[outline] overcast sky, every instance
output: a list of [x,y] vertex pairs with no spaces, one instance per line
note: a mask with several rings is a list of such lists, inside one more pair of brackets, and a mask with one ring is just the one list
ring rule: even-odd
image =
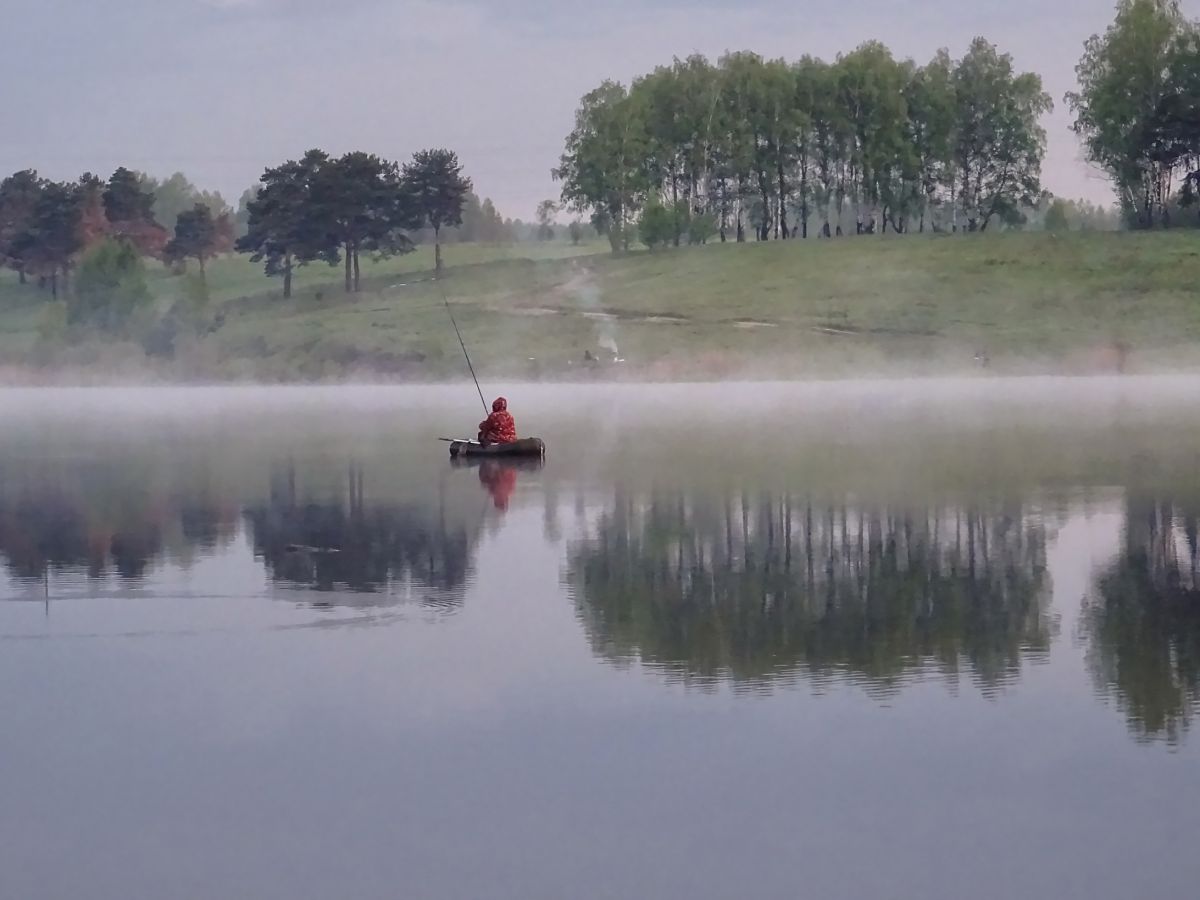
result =
[[[1083,163],[1062,96],[1074,86],[1074,67],[1086,36],[1106,28],[1114,9],[1110,0],[735,0],[586,0],[133,0],[5,0],[4,34],[0,55],[0,172],[32,167],[49,177],[72,178],[87,170],[105,174],[122,164],[164,176],[180,169],[201,187],[219,189],[233,202],[267,167],[315,146],[337,153],[357,148],[400,160],[424,146],[447,146],[458,152],[479,193],[493,198],[504,215],[529,219],[538,200],[558,194],[550,176],[580,97],[606,77],[624,80],[697,50],[714,59],[727,50],[750,49],[769,57],[811,54],[830,59],[867,39],[880,38],[897,54],[924,61],[943,45],[958,57],[975,35],[983,35],[1013,55],[1019,67],[1040,72],[1057,108],[1046,124],[1050,138],[1043,183],[1057,194],[1107,201],[1111,196],[1104,178]],[[1200,0],[1184,0],[1189,15],[1197,16]]]

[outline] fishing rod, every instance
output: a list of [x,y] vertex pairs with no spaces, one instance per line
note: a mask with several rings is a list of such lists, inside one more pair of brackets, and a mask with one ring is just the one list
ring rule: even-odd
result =
[[441,279],[436,274],[434,279],[437,283],[450,319],[463,352],[486,415],[490,412],[480,386],[466,347],[455,319],[445,291],[441,284]]

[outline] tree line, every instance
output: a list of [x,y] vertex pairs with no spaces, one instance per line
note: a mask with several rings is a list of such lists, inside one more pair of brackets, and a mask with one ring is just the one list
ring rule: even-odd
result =
[[[1040,119],[1054,107],[1037,74],[1015,70],[1011,57],[981,37],[958,60],[942,49],[926,65],[896,58],[882,42],[868,42],[830,62],[806,55],[794,63],[746,52],[727,53],[714,64],[700,54],[677,60],[625,85],[608,80],[583,97],[554,177],[561,182],[561,200],[607,233],[615,251],[639,238],[647,244],[759,239],[917,231],[983,232],[992,226],[1018,227],[1045,214],[1049,199],[1039,182],[1047,138]],[[1105,35],[1090,38],[1078,68],[1079,90],[1067,95],[1089,159],[1104,168],[1114,183],[1127,226],[1171,225],[1173,212],[1195,205],[1200,191],[1200,27],[1183,17],[1177,0],[1120,0],[1115,22]],[[1049,219],[1055,229],[1072,220],[1096,225],[1105,216],[1060,205]]]
[[73,304],[93,286],[72,284],[72,274],[97,278],[108,301],[126,307],[128,298],[116,298],[122,281],[133,299],[147,297],[141,272],[142,258],[158,259],[181,272],[187,260],[196,260],[202,284],[208,259],[237,250],[264,264],[266,274],[283,276],[285,296],[290,296],[294,266],[318,261],[344,267],[346,291],[359,291],[362,253],[383,257],[409,251],[427,232],[434,240],[436,268],[442,268],[441,245],[443,229],[455,229],[454,239],[505,240],[514,232],[514,224],[502,219],[490,200],[479,201],[452,150],[422,150],[403,166],[372,154],[355,151],[336,158],[319,149],[265,170],[258,185],[243,194],[241,208],[236,214],[219,194],[199,191],[179,172],[162,182],[124,167],[118,168],[106,181],[88,172],[76,182],[58,182],[40,177],[34,169],[17,172],[0,182],[0,264],[15,271],[21,284],[32,280],[55,298],[65,294]]
[[584,97],[555,176],[561,181],[563,203],[591,216],[617,247],[628,247],[636,225],[648,242],[704,241],[713,235],[743,241],[751,231],[757,240],[893,231],[985,231],[995,220],[1013,222],[1039,198],[1045,134],[1038,119],[1053,106],[1037,74],[1016,72],[1009,56],[981,38],[957,61],[943,50],[924,66],[898,59],[880,42],[869,42],[830,63],[807,55],[798,61],[768,60],[748,51],[726,54],[715,65],[697,54],[635,80],[630,88],[609,80]]
[[70,292],[71,274],[86,251],[105,241],[121,242],[142,256],[152,256],[177,265],[194,256],[201,262],[216,253],[233,249],[234,225],[228,209],[216,212],[201,201],[178,213],[172,235],[154,217],[154,194],[145,188],[144,177],[121,166],[105,181],[88,172],[75,182],[57,182],[41,178],[35,170],[19,171],[0,182],[0,262],[17,272],[21,284],[32,278],[57,297],[61,291]]
[[414,247],[412,233],[427,226],[434,234],[436,270],[442,269],[441,229],[462,224],[462,210],[472,185],[452,151],[441,149],[420,151],[404,166],[365,152],[353,152],[336,159],[316,148],[300,157],[264,171],[256,197],[248,203],[248,232],[237,243],[237,248],[264,264],[267,275],[283,275],[285,297],[290,295],[294,266],[316,261],[343,266],[345,292],[360,290],[360,257],[365,252],[379,258],[407,252]]

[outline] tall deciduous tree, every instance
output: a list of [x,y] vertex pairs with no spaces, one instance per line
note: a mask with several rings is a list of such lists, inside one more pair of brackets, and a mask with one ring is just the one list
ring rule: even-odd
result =
[[1045,149],[1045,132],[1038,120],[1053,104],[1042,88],[1041,78],[1034,73],[1015,74],[1010,57],[982,38],[977,38],[955,69],[953,81],[956,106],[955,168],[961,187],[960,201],[966,214],[968,231],[985,230],[996,216],[1010,222],[1020,216],[1021,207],[1032,205],[1041,193],[1040,171]]
[[1197,189],[1200,185],[1200,23],[1182,29],[1172,48],[1168,76],[1170,90],[1158,104],[1153,121],[1153,129],[1156,158],[1162,166],[1173,168],[1181,177],[1181,188],[1177,191],[1176,202],[1182,206],[1196,206],[1198,202]]
[[[954,64],[947,51],[941,50],[928,64],[914,71],[905,89],[908,117],[908,138],[916,160],[918,230],[924,232],[927,221],[938,208],[941,191],[953,183],[953,145],[956,129],[956,107],[953,82]],[[939,226],[935,218],[932,225],[936,230]]]
[[1114,183],[1119,201],[1135,224],[1146,229],[1165,219],[1172,183],[1179,158],[1164,147],[1160,118],[1174,91],[1173,79],[1180,75],[1173,63],[1177,54],[1187,50],[1186,36],[1197,28],[1183,17],[1178,0],[1120,0],[1114,22],[1103,35],[1093,35],[1085,44],[1084,54],[1076,68],[1080,87],[1065,98],[1076,114],[1074,128],[1083,140],[1089,159],[1104,168]]
[[647,188],[649,180],[644,166],[646,139],[643,115],[636,102],[621,84],[608,80],[584,97],[559,165],[553,172],[555,178],[562,182],[562,202],[569,208],[592,215],[593,221],[607,233],[614,252],[629,248],[631,223]]
[[[811,216],[817,215],[822,236],[840,235],[848,221],[858,233],[939,229],[964,217],[978,230],[998,220],[1017,225],[1022,205],[1036,201],[1044,140],[1038,117],[1051,106],[1035,76],[1014,73],[1009,58],[981,39],[959,63],[943,50],[925,67],[894,58],[884,45],[872,41],[828,64],[808,56],[793,65],[745,51],[726,54],[715,66],[696,55],[636,79],[629,91],[611,81],[584,97],[556,175],[563,181],[562,199],[570,208],[591,213],[594,225],[613,234],[644,204],[654,200],[673,216],[675,242],[685,231],[695,240],[690,223],[709,216],[724,241],[732,228],[742,241],[749,223],[759,239],[809,237]],[[614,250],[626,244],[614,238]]]
[[444,226],[461,226],[464,201],[472,186],[471,180],[462,174],[462,168],[455,153],[446,149],[431,149],[416,152],[412,160],[403,167],[403,185],[406,198],[422,221],[433,229],[435,244],[435,269],[439,274],[442,269],[441,230]]
[[907,111],[904,93],[906,73],[887,48],[877,42],[869,42],[838,60],[839,95],[850,126],[850,165],[858,177],[860,188],[855,219],[857,230],[873,232],[891,208],[901,204],[901,189],[897,184],[912,167],[912,147],[906,139]]

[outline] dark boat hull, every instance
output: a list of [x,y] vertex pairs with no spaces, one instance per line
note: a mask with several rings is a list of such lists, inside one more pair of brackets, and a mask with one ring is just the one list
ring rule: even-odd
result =
[[475,441],[457,440],[450,442],[449,450],[451,458],[466,457],[479,458],[490,457],[545,458],[545,444],[540,438],[526,438],[513,442],[501,444],[483,445]]

